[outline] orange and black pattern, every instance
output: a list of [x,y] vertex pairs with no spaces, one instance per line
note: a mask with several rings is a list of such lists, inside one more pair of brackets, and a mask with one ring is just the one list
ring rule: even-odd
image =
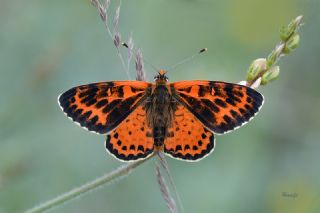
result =
[[154,143],[152,135],[152,130],[148,127],[146,119],[145,111],[143,110],[142,106],[138,106],[127,118],[120,123],[118,127],[111,132],[107,137],[105,145],[107,150],[115,157],[121,160],[126,161],[130,161],[139,159],[144,158],[152,154],[154,149]]
[[173,124],[171,128],[169,128],[169,132],[164,144],[164,152],[172,157],[177,158],[184,160],[195,161],[201,159],[212,152],[214,148],[214,143],[215,141],[213,133],[206,129],[200,121],[188,110],[182,105],[178,105],[177,109],[175,113]]
[[149,157],[156,151],[163,151],[171,157],[189,161],[196,161],[202,159],[213,151],[215,146],[215,134],[223,134],[233,130],[243,125],[253,118],[260,109],[263,103],[263,95],[251,88],[236,84],[214,81],[182,81],[168,84],[165,70],[160,70],[155,79],[155,84],[139,81],[118,81],[95,83],[74,87],[59,96],[58,101],[65,114],[75,122],[88,130],[101,134],[106,134],[105,146],[109,153],[118,159],[124,161],[133,161]]
[[183,81],[170,84],[173,96],[201,121],[200,122],[216,134],[223,134],[236,128],[248,122],[259,110],[263,103],[263,96],[252,88],[236,84],[214,81]]
[[143,100],[147,89],[149,88],[150,84],[145,82],[131,81],[119,81],[115,82],[105,82],[88,84],[72,88],[59,96],[58,101],[62,109],[68,117],[90,131],[93,131],[100,134],[105,134],[112,130],[122,122]]

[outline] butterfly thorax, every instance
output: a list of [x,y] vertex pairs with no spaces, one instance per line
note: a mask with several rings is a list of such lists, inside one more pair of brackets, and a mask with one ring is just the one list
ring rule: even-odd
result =
[[152,133],[150,136],[154,138],[154,145],[157,147],[162,147],[165,139],[168,135],[168,130],[172,125],[174,117],[174,113],[176,110],[176,102],[173,98],[169,91],[168,86],[163,82],[156,82],[156,83],[150,95],[145,102],[146,118],[148,126],[152,129]]

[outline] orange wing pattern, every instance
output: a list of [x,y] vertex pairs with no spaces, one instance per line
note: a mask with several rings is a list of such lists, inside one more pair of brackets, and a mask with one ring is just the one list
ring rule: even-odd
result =
[[114,156],[118,159],[125,161],[131,161],[145,158],[153,153],[153,143],[152,130],[147,126],[146,115],[145,111],[143,110],[142,106],[138,106],[126,119],[121,122],[119,126],[108,135],[106,141],[105,145],[107,150]]
[[105,134],[111,131],[125,119],[146,97],[146,93],[152,84],[140,81],[115,81],[113,82],[107,82],[95,83],[74,87],[59,96],[58,101],[62,109],[68,117],[81,126],[89,130],[101,134]]
[[183,81],[170,84],[171,89],[173,96],[193,114],[208,128],[215,133],[222,134],[230,131],[247,123],[260,109],[263,103],[263,96],[253,89],[245,86],[230,83],[214,81]]
[[199,120],[187,109],[183,105],[178,105],[175,112],[173,124],[171,128],[169,128],[169,133],[165,141],[164,146],[164,150],[169,156],[180,159],[190,161],[194,161],[199,160],[211,153],[214,149],[215,141],[213,133],[207,130]]

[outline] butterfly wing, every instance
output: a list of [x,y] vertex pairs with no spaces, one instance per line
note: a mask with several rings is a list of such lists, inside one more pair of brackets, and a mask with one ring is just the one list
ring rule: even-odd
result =
[[263,96],[258,92],[251,88],[237,84],[214,81],[183,81],[170,84],[173,97],[180,103],[183,105],[210,130],[217,134],[223,134],[243,125],[253,118],[260,109],[263,103]]
[[72,88],[59,96],[58,100],[59,104],[66,115],[81,126],[87,129],[87,130],[95,132],[99,134],[105,134],[111,131],[118,125],[145,99],[147,90],[150,89],[151,84],[146,82],[138,81],[116,81],[112,82],[102,82],[79,86]]
[[108,151],[115,157],[120,160],[125,161],[132,161],[141,159],[145,158],[149,156],[153,153],[153,144],[152,129],[147,126],[146,115],[145,111],[141,105],[140,105],[124,120],[108,135],[106,141],[105,146]]
[[203,158],[209,154],[214,150],[215,140],[214,136],[212,132],[208,130],[204,126],[187,108],[180,104],[178,104],[175,112],[172,127],[167,131],[169,132],[164,144],[164,152],[173,158],[177,158],[182,160],[191,161],[195,161],[199,160]]

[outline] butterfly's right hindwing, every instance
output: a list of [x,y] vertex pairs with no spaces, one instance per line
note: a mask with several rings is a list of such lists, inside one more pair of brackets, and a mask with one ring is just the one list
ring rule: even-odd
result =
[[87,130],[95,132],[99,134],[106,134],[116,127],[145,99],[147,92],[151,85],[150,83],[139,81],[116,81],[112,82],[107,82],[95,83],[74,87],[59,96],[58,100],[59,104],[66,115],[81,126],[87,129]]
[[171,157],[180,159],[181,160],[192,161],[196,161],[200,160],[211,153],[214,150],[215,142],[214,134],[210,131],[206,129],[202,123],[187,109],[182,104],[178,104],[174,113],[174,117],[173,122],[171,126],[168,130],[168,135],[165,141],[164,148],[164,152]]

